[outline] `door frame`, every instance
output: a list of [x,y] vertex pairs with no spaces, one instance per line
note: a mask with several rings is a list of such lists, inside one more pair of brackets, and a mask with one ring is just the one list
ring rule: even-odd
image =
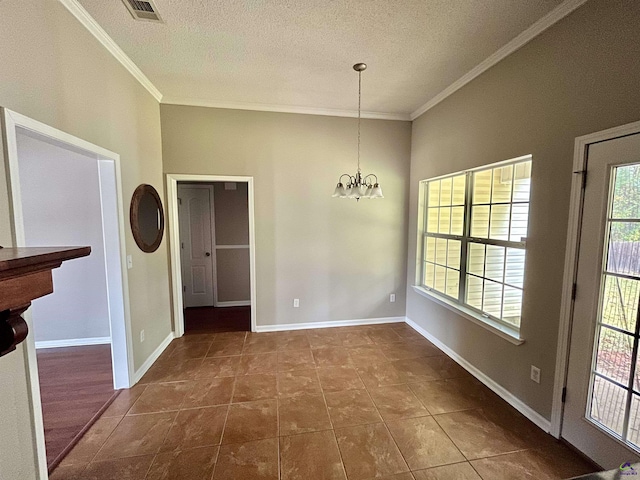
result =
[[574,144],[573,174],[571,190],[569,217],[565,255],[562,295],[555,370],[550,433],[557,438],[561,438],[564,408],[563,395],[567,380],[570,349],[570,343],[574,306],[574,286],[577,276],[577,270],[584,198],[584,182],[589,145],[621,137],[640,133],[640,121],[581,136],[576,138]]
[[[125,220],[120,163],[120,155],[6,108],[0,107],[1,132],[4,143],[4,151],[12,226],[12,241],[14,246],[25,246],[25,234],[19,173],[19,156],[17,140],[18,129],[24,129],[57,143],[80,149],[94,156],[98,164],[103,225],[106,221],[118,230],[118,239],[108,243],[105,231],[105,263],[107,274],[107,297],[108,301],[112,352],[112,363],[115,389],[129,388],[134,377],[132,340],[125,235]],[[35,341],[33,333],[25,340],[23,349],[27,372],[27,381],[38,478],[47,479],[48,475],[44,430]],[[116,215],[105,210],[104,198],[116,203]],[[32,331],[31,316],[27,310],[25,318]]]
[[184,336],[184,321],[182,287],[182,269],[180,253],[179,219],[178,214],[178,182],[206,183],[219,182],[228,182],[247,183],[248,189],[249,242],[250,272],[251,331],[256,332],[256,313],[257,307],[256,298],[255,226],[254,193],[254,178],[249,176],[176,174],[166,174],[166,180],[169,244],[171,272],[171,286],[173,301],[174,332],[176,337]]

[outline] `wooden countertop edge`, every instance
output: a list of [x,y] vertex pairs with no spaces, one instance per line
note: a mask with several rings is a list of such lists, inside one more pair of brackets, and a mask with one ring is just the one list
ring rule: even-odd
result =
[[13,276],[16,271],[22,271],[24,272],[55,268],[59,266],[64,261],[82,257],[89,255],[91,251],[91,247],[86,246],[84,247],[34,247],[0,248],[0,278],[6,276]]

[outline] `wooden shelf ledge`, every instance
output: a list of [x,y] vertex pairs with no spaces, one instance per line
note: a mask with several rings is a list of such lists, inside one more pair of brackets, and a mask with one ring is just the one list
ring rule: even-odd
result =
[[91,247],[39,247],[5,248],[0,247],[0,357],[15,350],[17,345],[25,339],[28,334],[28,327],[21,315],[30,305],[32,300],[49,294],[53,292],[52,270],[59,267],[65,261],[90,255]]

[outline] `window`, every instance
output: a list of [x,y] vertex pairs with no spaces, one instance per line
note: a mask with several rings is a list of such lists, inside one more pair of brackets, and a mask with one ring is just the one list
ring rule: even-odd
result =
[[485,318],[491,319],[512,329],[519,330],[521,318],[531,175],[531,155],[498,164],[420,182],[424,220],[419,251],[421,269],[419,283],[426,290],[470,309]]

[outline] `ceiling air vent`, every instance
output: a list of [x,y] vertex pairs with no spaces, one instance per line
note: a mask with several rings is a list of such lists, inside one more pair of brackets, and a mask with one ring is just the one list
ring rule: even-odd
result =
[[147,21],[162,22],[161,16],[157,13],[157,9],[152,0],[123,0],[123,2],[135,20],[140,20]]

